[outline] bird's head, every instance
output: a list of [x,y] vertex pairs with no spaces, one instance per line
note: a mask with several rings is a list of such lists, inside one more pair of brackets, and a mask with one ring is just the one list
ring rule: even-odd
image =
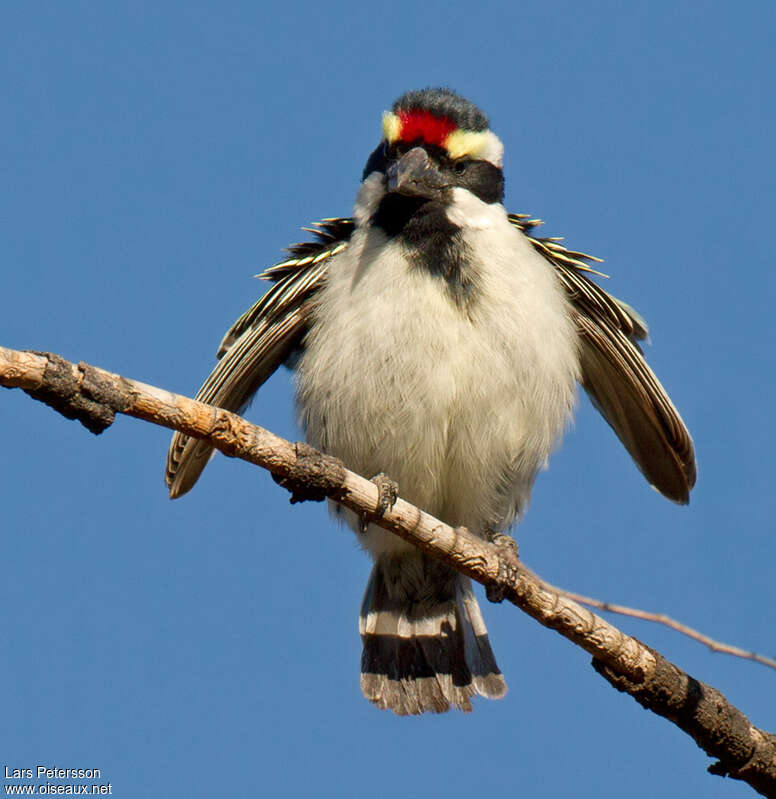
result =
[[383,116],[382,137],[378,147],[371,153],[363,173],[363,184],[356,215],[381,227],[391,236],[403,231],[408,222],[433,215],[437,216],[456,201],[456,189],[469,193],[485,204],[499,203],[503,200],[504,182],[502,167],[503,144],[489,128],[488,118],[473,104],[449,89],[437,88],[409,92],[401,96]]

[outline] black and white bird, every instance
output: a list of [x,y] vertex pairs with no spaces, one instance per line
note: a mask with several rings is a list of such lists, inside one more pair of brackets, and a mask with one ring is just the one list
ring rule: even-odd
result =
[[[403,497],[448,523],[492,539],[503,533],[525,511],[534,480],[568,424],[580,382],[652,486],[674,502],[687,503],[696,475],[693,442],[679,414],[644,358],[638,343],[648,335],[645,322],[632,308],[608,294],[589,278],[593,258],[532,234],[538,220],[504,210],[503,146],[478,107],[446,88],[405,93],[383,117],[382,140],[368,159],[351,218],[324,219],[314,231],[317,241],[291,246],[291,257],[261,274],[275,284],[229,329],[218,351],[218,363],[198,393],[199,400],[239,413],[269,376],[284,362],[295,370],[299,419],[309,442],[364,476],[385,473],[398,482]],[[362,689],[369,701],[402,715],[470,708],[473,695],[499,699],[507,689],[491,649],[482,616],[468,580],[373,524],[363,531],[356,515],[342,511],[375,561],[361,609]],[[170,447],[165,475],[173,499],[192,488],[213,451],[206,444],[176,433]]]

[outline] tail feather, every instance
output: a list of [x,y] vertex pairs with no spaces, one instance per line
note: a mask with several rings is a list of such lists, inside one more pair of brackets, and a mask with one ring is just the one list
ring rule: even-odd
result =
[[[460,582],[459,590],[460,600],[465,616],[469,623],[463,626],[465,645],[465,657],[467,663],[480,664],[480,669],[472,669],[473,684],[477,693],[487,698],[496,699],[502,698],[506,692],[506,683],[496,663],[489,641],[486,628],[477,599],[474,595],[469,580],[465,579]],[[489,670],[491,663],[493,668]]]
[[482,616],[468,580],[442,564],[419,553],[380,557],[375,565],[364,596],[359,625],[363,643],[361,687],[365,696],[380,708],[392,710],[399,715],[445,712],[451,708],[472,711],[471,698],[477,694],[490,698],[500,698],[506,693],[506,685],[491,650]]

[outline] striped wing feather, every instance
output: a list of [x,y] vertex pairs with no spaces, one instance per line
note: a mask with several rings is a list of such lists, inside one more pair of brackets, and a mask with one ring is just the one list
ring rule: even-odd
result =
[[[593,404],[612,428],[650,484],[669,499],[685,505],[696,479],[696,465],[692,439],[681,417],[654,373],[646,363],[638,343],[649,335],[647,325],[634,309],[608,294],[583,273],[591,270],[584,261],[597,260],[583,254],[566,250],[554,239],[531,238],[532,243],[553,265],[572,303],[580,339],[582,383]],[[538,220],[529,220],[527,228],[524,217],[510,216],[510,221],[528,233]]]
[[[608,294],[584,274],[600,274],[588,264],[597,258],[564,248],[559,239],[534,237],[533,229],[542,223],[525,215],[510,215],[510,222],[526,234],[535,248],[552,264],[573,305],[580,337],[583,384],[593,403],[614,430],[649,482],[669,499],[686,504],[696,476],[693,442],[677,410],[645,361],[637,342],[648,336],[647,324],[632,308]],[[355,227],[352,218],[327,219],[309,230],[317,240],[290,246],[290,258],[264,271],[259,277],[276,282],[227,332],[218,351],[218,363],[199,391],[196,400],[240,413],[258,389],[302,343],[310,313],[311,299],[325,279],[329,259],[345,248]],[[175,432],[168,453],[166,478],[173,499],[192,488],[213,452],[208,444]]]
[[[198,401],[236,412],[242,412],[258,389],[301,344],[307,328],[311,298],[325,277],[328,258],[346,246],[353,224],[348,220],[325,220],[317,232],[318,241],[289,248],[292,257],[266,271],[260,277],[277,281],[227,332],[218,350],[218,363],[196,395]],[[177,432],[173,436],[168,453],[165,476],[172,499],[182,495],[193,487],[213,453],[212,446]],[[343,238],[335,238],[334,232],[339,233]]]

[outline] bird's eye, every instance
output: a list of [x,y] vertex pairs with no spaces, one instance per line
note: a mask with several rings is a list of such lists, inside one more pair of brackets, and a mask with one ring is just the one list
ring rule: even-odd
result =
[[465,173],[468,167],[470,162],[465,160],[459,160],[454,162],[453,169],[456,174],[461,175]]

